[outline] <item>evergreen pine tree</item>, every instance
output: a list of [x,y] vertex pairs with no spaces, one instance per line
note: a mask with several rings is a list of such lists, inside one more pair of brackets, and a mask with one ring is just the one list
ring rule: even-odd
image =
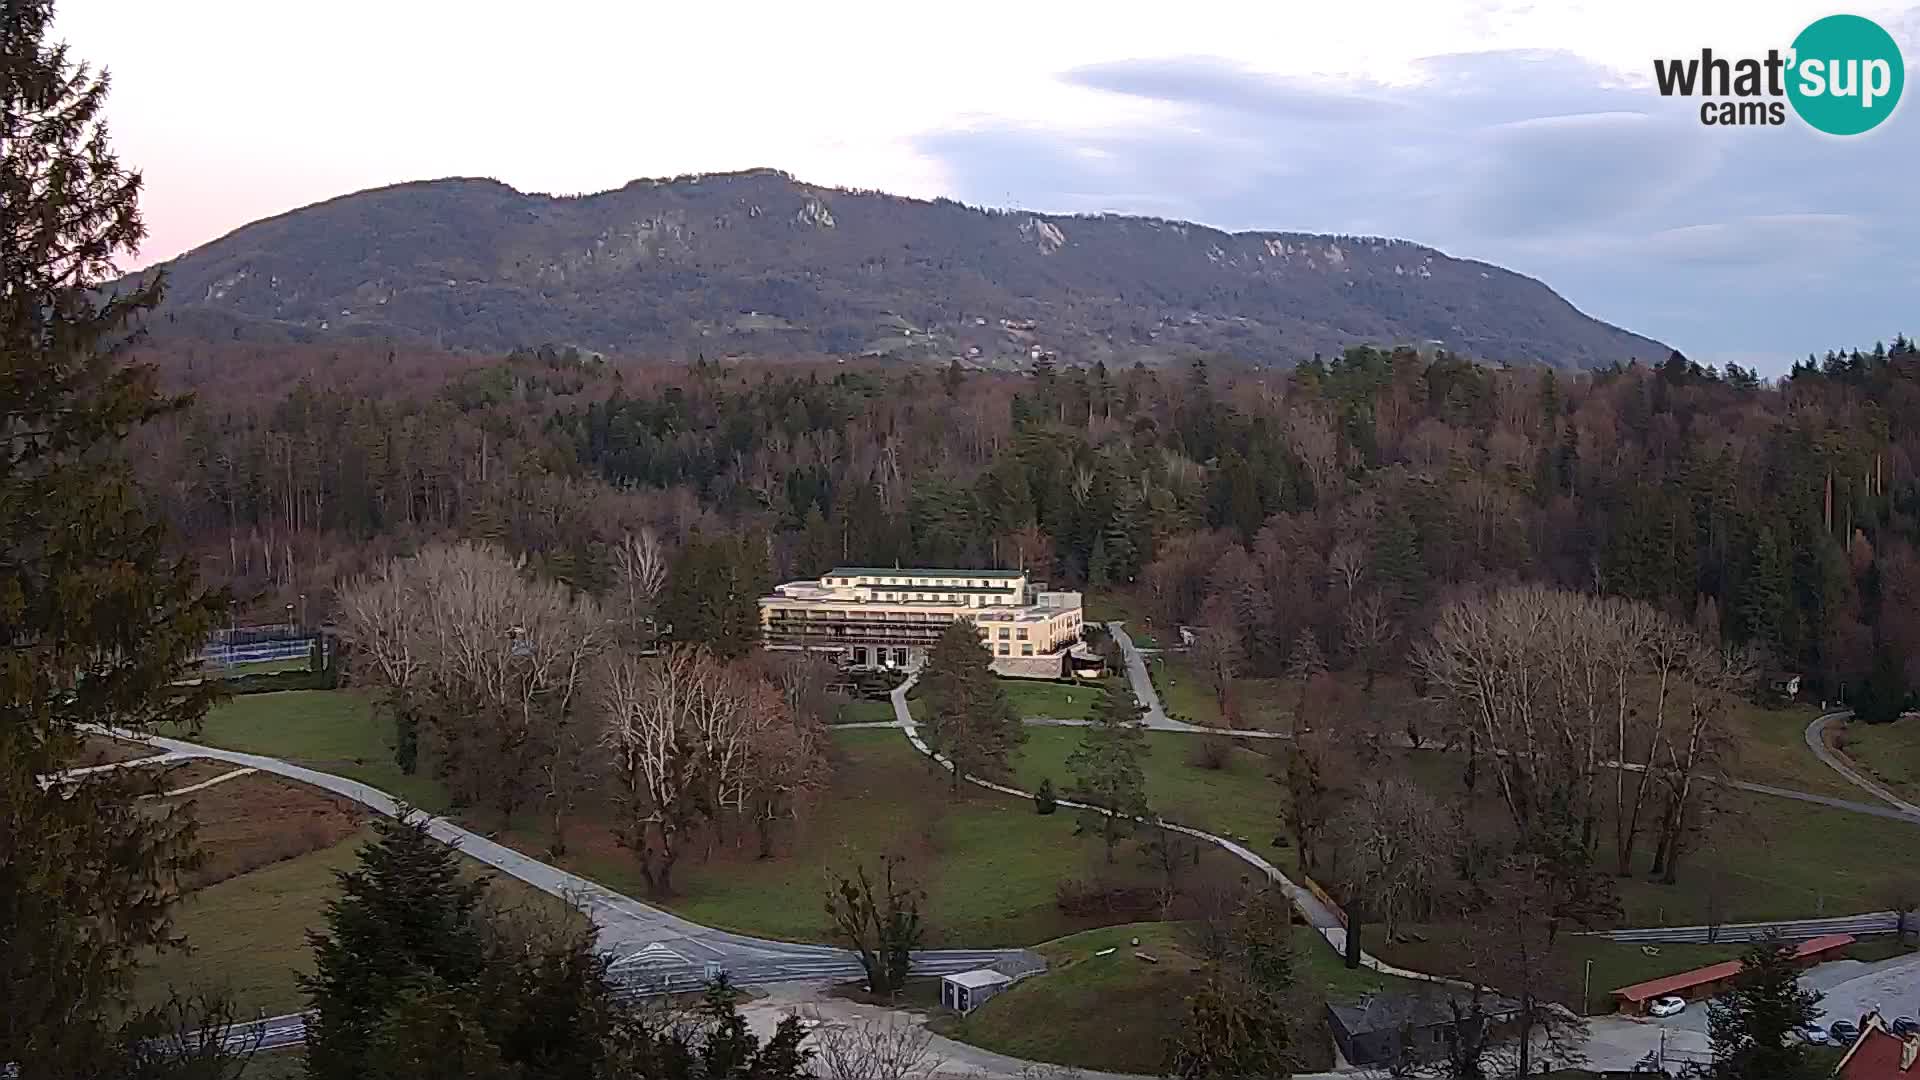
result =
[[1759,942],[1742,957],[1742,969],[1731,990],[1708,1001],[1708,1024],[1713,1060],[1692,1074],[1707,1080],[1816,1080],[1829,1072],[1811,1060],[1807,1047],[1794,1033],[1818,1022],[1820,993],[1799,986],[1799,970],[1793,959],[1793,948],[1777,939]]
[[1787,558],[1772,527],[1763,526],[1756,532],[1745,575],[1742,579],[1734,612],[1740,633],[1747,639],[1764,643],[1774,650],[1776,656],[1784,659],[1786,642],[1790,640],[1789,622],[1791,615]]
[[1025,731],[1004,690],[990,670],[991,658],[970,618],[953,619],[932,647],[921,675],[922,694],[928,705],[927,737],[930,748],[946,757],[953,766],[952,791],[957,794],[961,776],[1005,772],[1010,751],[1025,740]]
[[[410,991],[470,984],[480,976],[485,961],[476,911],[486,882],[462,880],[457,852],[431,837],[423,817],[409,821],[375,820],[376,839],[359,850],[356,869],[337,874],[342,894],[326,906],[326,930],[308,932],[314,955],[314,974],[300,978],[310,1009],[305,1045],[309,1076],[315,1080],[356,1080],[370,1074],[368,1055],[382,1027]],[[412,1028],[444,1029],[450,1021],[441,1011],[416,1004],[394,1021]]]
[[1077,748],[1065,760],[1073,780],[1075,794],[1099,810],[1095,823],[1101,831],[1107,863],[1112,864],[1114,848],[1120,837],[1134,826],[1133,819],[1149,813],[1141,760],[1148,750],[1141,722],[1144,711],[1127,687],[1115,686],[1105,689]]
[[43,786],[38,778],[71,765],[80,754],[84,723],[136,727],[198,723],[214,694],[213,686],[174,686],[228,602],[199,588],[189,563],[167,554],[167,538],[132,485],[122,441],[141,424],[187,403],[158,393],[151,369],[125,362],[136,318],[159,303],[161,278],[101,293],[119,255],[133,251],[145,234],[138,206],[142,179],[119,165],[101,118],[109,83],[45,39],[53,18],[52,0],[0,0],[0,398],[6,442],[0,461],[0,634],[8,645],[0,676],[0,998],[0,1058],[27,1076],[81,1076],[109,1072],[136,962],[172,940],[168,918],[179,874],[192,860],[187,811],[135,806],[139,777],[109,774],[81,784]]

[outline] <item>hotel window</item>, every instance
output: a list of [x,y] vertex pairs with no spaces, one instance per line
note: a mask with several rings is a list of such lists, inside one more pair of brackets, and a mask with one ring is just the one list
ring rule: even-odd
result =
[[998,628],[998,632],[997,637],[1000,639],[1007,639],[1009,636],[1009,629],[1003,626]]
[[1026,628],[1020,628],[1017,632],[1017,637],[1021,640],[1026,640],[1028,637],[1028,633]]
[[895,661],[898,666],[905,666],[908,662],[908,651],[904,648],[895,648]]
[[1034,655],[1033,649],[1033,645],[1029,644],[1021,644],[1021,656],[1030,656]]
[[1000,643],[997,647],[998,655],[1005,656],[1009,655],[1009,645],[1005,643]]

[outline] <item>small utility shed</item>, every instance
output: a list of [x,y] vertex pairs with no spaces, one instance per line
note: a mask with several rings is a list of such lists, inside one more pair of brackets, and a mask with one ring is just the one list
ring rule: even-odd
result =
[[1330,1031],[1344,1059],[1356,1066],[1392,1066],[1429,1062],[1442,1057],[1450,1039],[1456,1036],[1478,1038],[1482,1026],[1490,1023],[1501,1029],[1518,1013],[1518,1004],[1505,998],[1483,996],[1476,1003],[1469,994],[1436,989],[1428,993],[1375,993],[1350,1004],[1327,1004]]
[[941,1004],[946,1008],[963,1014],[968,1013],[1013,983],[1013,977],[991,968],[983,968],[942,977]]

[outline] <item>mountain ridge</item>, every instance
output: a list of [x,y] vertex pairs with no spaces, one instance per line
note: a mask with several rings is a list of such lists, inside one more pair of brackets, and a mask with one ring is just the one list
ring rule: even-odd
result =
[[163,264],[171,285],[155,332],[286,341],[388,338],[473,350],[556,343],[632,355],[882,355],[1006,367],[1048,352],[1069,363],[1166,362],[1199,352],[1227,353],[1257,364],[1287,363],[1359,343],[1435,345],[1491,362],[1582,367],[1665,357],[1667,346],[1586,315],[1538,280],[1402,239],[1276,231],[1233,232],[1150,216],[1045,214],[810,185],[774,169],[638,180],[603,192],[565,196],[524,193],[496,179],[470,176],[413,181],[343,195],[250,223]]

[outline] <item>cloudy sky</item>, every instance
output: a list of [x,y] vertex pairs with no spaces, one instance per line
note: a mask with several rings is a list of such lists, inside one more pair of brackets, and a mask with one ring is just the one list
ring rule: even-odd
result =
[[1843,140],[1801,127],[1718,129],[1699,124],[1696,104],[1651,91],[1651,58],[1782,49],[1813,18],[1847,9],[1886,25],[1914,65],[1920,50],[1920,6],[1863,4],[1842,10],[1798,0],[1428,0],[1424,2],[980,2],[955,6],[869,2],[653,4],[639,0],[377,0],[297,4],[236,0],[64,0],[57,29],[82,58],[109,66],[117,80],[109,112],[123,159],[145,170],[150,238],[140,263],[168,258],[255,219],[360,188],[444,175],[493,176],[524,190],[569,193],[613,188],[633,178],[773,165],[809,181],[1060,212],[1126,211],[1189,219],[1221,227],[1399,236],[1540,277],[1590,313],[1672,343],[1702,361],[1740,360],[1776,372],[1807,351],[1920,332],[1920,105],[1910,100],[1874,133]]

